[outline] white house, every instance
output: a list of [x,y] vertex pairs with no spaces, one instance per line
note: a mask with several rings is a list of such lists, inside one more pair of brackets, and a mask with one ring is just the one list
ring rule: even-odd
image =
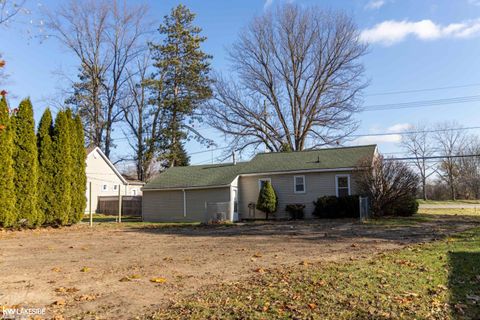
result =
[[113,164],[98,147],[92,147],[87,149],[86,166],[87,186],[86,195],[87,201],[86,212],[89,212],[91,206],[92,213],[97,211],[98,197],[105,196],[118,196],[120,194],[124,196],[141,196],[143,183],[142,182],[127,180],[116,168]]

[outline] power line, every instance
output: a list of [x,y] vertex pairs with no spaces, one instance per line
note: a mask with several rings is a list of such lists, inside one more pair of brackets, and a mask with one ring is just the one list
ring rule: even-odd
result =
[[474,87],[480,86],[480,82],[475,84],[460,85],[454,86],[450,86],[431,88],[417,89],[398,91],[394,91],[374,93],[365,95],[366,96],[378,96],[393,95],[411,93],[427,92],[432,91],[437,91],[451,89]]
[[437,159],[463,158],[476,157],[480,157],[480,154],[472,155],[456,155],[438,156],[418,157],[414,157],[394,158],[385,158],[385,160],[391,161],[395,160],[399,161],[410,160],[416,160],[420,159],[424,160]]
[[473,96],[467,96],[451,98],[431,100],[423,100],[406,102],[400,103],[382,104],[365,106],[362,111],[367,112],[374,111],[395,110],[399,109],[416,108],[428,107],[444,105],[464,103],[472,102],[476,102],[480,101],[480,95]]
[[457,128],[437,129],[428,130],[412,131],[395,132],[385,133],[379,133],[365,134],[351,135],[351,137],[365,137],[380,136],[401,135],[409,134],[428,133],[443,132],[452,131],[456,131],[471,130],[480,129],[480,125],[476,127],[469,127]]

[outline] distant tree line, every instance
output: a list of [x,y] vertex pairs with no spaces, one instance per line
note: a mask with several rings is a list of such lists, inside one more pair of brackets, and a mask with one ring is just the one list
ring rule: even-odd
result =
[[85,194],[86,189],[85,158],[83,127],[79,115],[74,116],[69,109],[58,112],[54,123],[50,110],[46,110],[39,124],[37,133],[35,133],[33,109],[30,100],[26,99],[21,102],[18,108],[11,110],[8,106],[6,98],[4,94],[0,100],[0,147],[2,151],[0,159],[0,226],[5,228],[12,227],[27,227],[31,228],[43,225],[61,226],[73,224],[81,220],[84,212],[86,203]]
[[[469,134],[458,122],[444,122],[429,127],[424,125],[417,125],[410,128],[402,135],[402,145],[408,157],[412,158],[411,163],[420,177],[421,189],[421,197],[425,200],[430,199],[435,200],[480,199],[480,139],[477,135]],[[431,158],[436,156],[441,157],[437,159]]]

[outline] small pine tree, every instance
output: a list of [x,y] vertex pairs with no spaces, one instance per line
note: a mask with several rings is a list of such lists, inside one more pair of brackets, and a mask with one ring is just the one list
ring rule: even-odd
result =
[[260,191],[256,206],[257,209],[261,211],[266,213],[266,219],[268,219],[269,215],[270,214],[275,213],[277,210],[277,197],[275,192],[270,182],[266,181]]
[[83,217],[86,205],[86,163],[85,161],[86,157],[84,133],[82,122],[80,116],[78,115],[72,119],[72,141],[71,146],[73,167],[72,178],[72,215],[69,223],[78,223]]
[[17,221],[15,208],[16,200],[14,185],[13,153],[13,129],[11,124],[8,105],[4,95],[0,100],[0,148],[1,152],[0,161],[0,226],[7,227],[13,226]]
[[72,169],[70,128],[68,119],[66,113],[63,111],[59,111],[57,115],[55,121],[53,138],[55,171],[56,173],[54,180],[54,191],[56,199],[52,206],[52,210],[51,223],[58,225],[65,225],[69,223],[69,215],[71,211],[71,193]]
[[53,119],[50,111],[47,107],[40,121],[37,134],[37,140],[39,167],[38,190],[38,210],[43,213],[44,222],[51,225],[53,215],[52,210],[52,206],[56,199],[54,191],[55,187],[54,183],[55,173],[55,166],[53,140]]
[[13,118],[15,130],[14,139],[14,169],[15,173],[14,178],[16,196],[16,207],[18,220],[29,227],[36,226],[42,223],[43,219],[40,212],[37,208],[37,193],[38,171],[37,142],[36,141],[35,128],[32,104],[29,99],[25,99],[20,104],[16,114]]

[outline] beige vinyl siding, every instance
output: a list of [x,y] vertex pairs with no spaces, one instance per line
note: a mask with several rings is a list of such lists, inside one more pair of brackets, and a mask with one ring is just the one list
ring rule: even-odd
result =
[[186,200],[186,218],[184,215],[184,210],[183,206],[184,202],[183,194],[183,190],[165,191],[156,191],[144,190],[143,195],[143,217],[144,221],[155,222],[204,222],[206,218],[205,206],[205,202],[230,202],[230,187],[223,187],[225,188],[195,189],[185,190]]
[[[87,203],[85,211],[89,212],[89,200],[90,190],[88,190],[90,183],[92,187],[91,194],[92,198],[91,203],[92,212],[96,212],[97,204],[97,200],[99,196],[118,196],[118,189],[114,190],[115,185],[120,185],[120,190],[122,195],[128,195],[128,191],[126,186],[122,180],[117,175],[96,150],[87,155],[86,164],[87,188],[86,193]],[[103,192],[102,188],[103,184],[107,186],[107,190]]]
[[[313,201],[317,200],[318,197],[330,195],[336,195],[335,184],[336,175],[341,175],[350,174],[350,188],[351,194],[356,194],[357,190],[354,178],[354,174],[349,172],[324,172],[322,173],[310,173],[248,176],[241,176],[239,183],[239,211],[240,219],[247,219],[252,218],[261,219],[265,218],[265,214],[255,209],[255,217],[249,217],[249,211],[248,204],[252,202],[256,203],[259,191],[259,179],[269,178],[278,196],[278,210],[274,217],[279,218],[288,218],[288,213],[284,210],[287,204],[301,203],[305,205],[305,218],[312,217],[312,213],[314,208]],[[305,176],[305,193],[294,193],[294,176]]]

